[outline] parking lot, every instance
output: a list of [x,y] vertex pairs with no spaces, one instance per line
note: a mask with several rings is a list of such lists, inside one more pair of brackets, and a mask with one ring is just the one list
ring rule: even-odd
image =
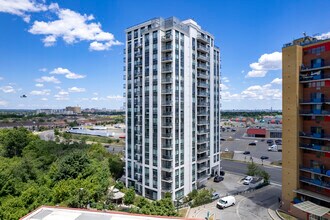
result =
[[[274,152],[268,151],[267,139],[255,138],[251,138],[243,137],[244,133],[246,132],[246,128],[237,127],[234,132],[230,130],[221,133],[221,136],[224,140],[221,141],[221,152],[226,150],[236,152],[233,159],[237,160],[246,161],[251,161],[251,156],[255,163],[260,163],[264,162],[264,164],[269,164],[272,162],[282,160],[282,152]],[[262,162],[259,158],[263,156],[269,157]],[[251,153],[248,155],[244,155],[243,152],[248,151]],[[249,143],[255,143],[255,146],[250,146]],[[279,145],[280,149],[283,145]]]
[[243,176],[235,175],[230,173],[226,173],[222,182],[216,183],[213,182],[213,178],[209,179],[206,185],[206,188],[213,189],[220,194],[220,197],[239,193],[239,195],[235,195],[235,199],[236,201],[235,205],[224,209],[218,209],[216,206],[218,200],[213,201],[212,203],[191,209],[189,213],[189,217],[194,218],[200,218],[204,219],[209,212],[210,215],[215,214],[215,219],[219,220],[226,219],[236,220],[237,219],[271,219],[268,213],[268,208],[271,207],[276,206],[278,202],[278,198],[281,193],[281,188],[271,185],[265,187],[255,191],[251,192],[244,192],[250,187],[242,184],[242,180]]

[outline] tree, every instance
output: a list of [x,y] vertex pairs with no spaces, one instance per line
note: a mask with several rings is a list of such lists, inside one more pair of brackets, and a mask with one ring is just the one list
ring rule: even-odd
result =
[[116,179],[121,178],[124,172],[123,167],[124,167],[124,163],[119,156],[115,155],[113,155],[108,159],[110,171],[112,176]]
[[271,176],[269,176],[271,175],[264,170],[261,170],[259,176],[260,174],[260,178],[261,176],[264,180],[265,181],[263,182],[268,184]]
[[254,176],[258,174],[259,173],[259,169],[257,165],[254,163],[249,163],[247,167],[248,168],[247,175],[252,176]]
[[16,156],[21,156],[23,150],[32,140],[37,138],[32,135],[27,129],[20,127],[22,128],[12,129],[5,129],[1,131],[0,136],[0,143],[3,145],[4,149],[4,156],[10,158]]
[[135,192],[133,188],[130,188],[130,190],[129,188],[125,194],[123,201],[124,201],[124,204],[129,205],[134,203],[135,197]]
[[194,207],[198,206],[212,202],[212,193],[211,191],[206,189],[201,189],[203,190],[198,191],[198,193],[196,197],[195,196],[193,204],[192,206]]

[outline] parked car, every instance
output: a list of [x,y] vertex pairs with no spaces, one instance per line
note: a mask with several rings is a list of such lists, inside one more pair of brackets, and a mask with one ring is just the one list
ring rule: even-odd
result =
[[246,176],[243,181],[244,186],[245,185],[249,185],[253,179],[253,177],[251,176]]
[[251,146],[256,146],[256,143],[252,142],[247,145]]
[[223,181],[224,178],[222,176],[218,176],[218,175],[214,177],[214,182],[219,182]]
[[267,156],[261,156],[260,159],[263,160],[269,159],[269,157]]
[[274,140],[269,140],[271,139],[267,140],[268,145],[270,142],[272,145],[273,141]]
[[228,148],[225,148],[225,152],[228,152],[229,151]]
[[236,129],[231,129],[232,132],[236,132]]
[[275,143],[278,145],[282,145],[282,140],[278,140],[280,139],[276,140],[275,139]]
[[225,171],[221,170],[220,172],[220,176],[224,176],[225,175]]
[[222,141],[226,141],[227,140],[223,138],[219,139]]
[[236,201],[234,196],[228,196],[221,198],[217,203],[217,208],[221,208],[222,209],[230,206],[235,205]]
[[220,198],[220,197],[219,193],[216,192],[212,194],[212,200],[215,200]]
[[278,152],[278,146],[275,144],[271,146],[267,149],[269,150],[267,151]]
[[245,151],[244,150],[243,155],[250,155],[250,151]]

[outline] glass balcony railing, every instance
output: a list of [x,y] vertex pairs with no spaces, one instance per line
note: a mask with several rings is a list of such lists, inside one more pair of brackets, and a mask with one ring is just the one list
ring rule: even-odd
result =
[[170,176],[163,176],[162,179],[163,181],[168,182],[172,182],[173,180],[174,179]]
[[205,70],[209,70],[209,66],[205,64],[199,63],[197,64],[197,68]]
[[328,103],[330,102],[330,98],[326,98],[322,97],[320,98],[316,98],[304,99],[300,99],[300,104],[317,104]]
[[172,34],[167,34],[162,37],[162,41],[166,42],[167,41],[171,41],[173,38]]
[[330,115],[330,110],[329,110],[313,109],[311,110],[301,110],[300,113],[302,115]]
[[321,165],[318,167],[313,168],[300,166],[300,170],[305,172],[312,173],[320,175],[327,177],[329,177],[330,178],[329,174],[328,176],[327,173],[328,169],[327,169],[323,166]]
[[172,144],[170,144],[166,143],[162,145],[162,148],[165,149],[170,149],[170,151],[173,147]]
[[162,57],[162,61],[164,62],[168,61],[172,61],[173,57],[172,59],[172,56],[164,56],[166,57]]
[[172,72],[172,67],[163,67],[162,69],[162,73],[165,73]]
[[173,133],[162,133],[162,137],[165,138],[172,138],[173,137]]
[[330,146],[327,146],[315,144],[307,144],[301,143],[300,146],[301,149],[310,150],[312,151],[327,152],[327,153],[330,152]]
[[306,183],[310,184],[311,185],[327,189],[330,189],[330,182],[324,181],[317,179],[313,179],[304,177],[300,177],[300,181]]
[[197,72],[197,76],[198,78],[202,78],[207,79],[208,78],[208,74],[205,72]]
[[162,47],[162,51],[168,51],[172,50],[172,45],[168,46],[164,46]]
[[330,135],[322,133],[310,133],[300,132],[299,136],[302,138],[317,139],[326,140],[330,141]]
[[165,77],[167,78],[162,78],[162,83],[172,83],[173,78],[169,77]]
[[208,96],[208,93],[204,91],[197,91],[197,96]]
[[197,46],[197,50],[199,50],[205,52],[209,52],[209,48],[201,44],[198,44]]
[[205,42],[203,43],[208,43],[209,41],[209,40],[204,34],[204,36],[200,34],[197,35],[197,40],[200,41]]
[[173,155],[169,155],[163,154],[162,157],[162,159],[169,160],[173,160]]

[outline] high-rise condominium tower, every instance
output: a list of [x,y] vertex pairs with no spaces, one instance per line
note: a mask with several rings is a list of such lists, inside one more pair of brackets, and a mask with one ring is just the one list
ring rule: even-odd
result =
[[306,36],[285,45],[282,50],[283,64],[283,131],[282,186],[282,195],[283,207],[301,219],[330,219],[329,211],[330,205],[330,39],[319,40],[313,37]]
[[175,18],[156,18],[126,29],[125,71],[126,75],[126,185],[134,188],[140,194],[148,198],[155,199],[163,198],[166,192],[171,193],[173,200],[180,198],[199,186],[212,174],[219,174],[220,166],[220,50],[215,46],[214,38],[211,34],[205,31],[193,20],[180,21]]

